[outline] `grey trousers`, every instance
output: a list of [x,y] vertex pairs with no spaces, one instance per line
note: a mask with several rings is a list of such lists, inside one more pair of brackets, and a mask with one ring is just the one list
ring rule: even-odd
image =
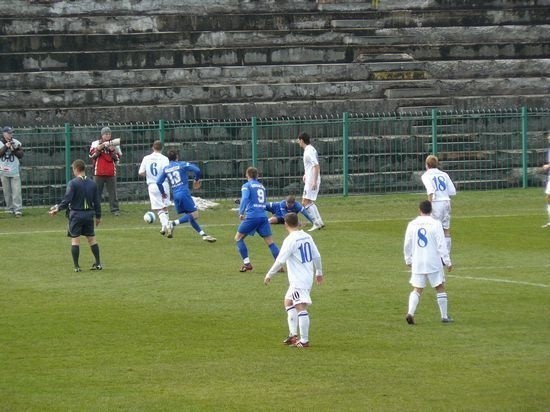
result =
[[7,211],[14,213],[20,213],[22,210],[22,196],[21,179],[19,174],[15,176],[0,176],[0,181],[1,179],[3,189],[6,206]]
[[103,191],[104,184],[106,186],[108,194],[111,213],[119,212],[119,203],[117,198],[116,187],[116,176],[94,176],[94,181],[95,181],[101,198]]

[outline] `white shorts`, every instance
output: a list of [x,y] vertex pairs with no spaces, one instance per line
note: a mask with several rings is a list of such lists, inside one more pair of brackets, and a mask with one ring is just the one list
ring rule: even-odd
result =
[[312,201],[316,201],[319,191],[319,183],[317,186],[315,190],[311,189],[311,184],[306,184],[304,188],[302,198],[304,199],[308,199]]
[[425,288],[428,280],[432,288],[440,285],[444,283],[445,279],[444,271],[443,269],[438,272],[431,273],[427,274],[412,274],[410,279],[410,283],[413,287],[420,288]]
[[546,187],[545,194],[550,196],[550,176],[549,174]]
[[312,303],[310,295],[310,289],[297,289],[290,286],[286,293],[285,298],[287,300],[291,300],[294,305],[299,304],[306,304],[310,305]]
[[[163,199],[157,185],[153,183],[148,185],[148,190],[150,201],[151,206],[151,210],[157,210],[161,209],[166,208],[170,205],[170,195],[165,199]],[[167,189],[165,185],[165,192],[169,194],[169,188]]]
[[432,203],[432,214],[431,212],[432,217],[442,222],[443,229],[450,229],[451,212],[451,208],[450,201],[436,201]]

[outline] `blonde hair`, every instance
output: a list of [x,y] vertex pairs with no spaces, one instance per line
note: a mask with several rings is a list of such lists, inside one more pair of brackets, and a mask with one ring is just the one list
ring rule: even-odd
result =
[[439,163],[438,158],[434,155],[429,155],[426,159],[425,163],[428,168],[437,168]]

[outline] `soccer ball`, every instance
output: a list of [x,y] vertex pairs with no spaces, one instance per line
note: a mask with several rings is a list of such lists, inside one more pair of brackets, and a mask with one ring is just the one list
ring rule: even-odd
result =
[[149,211],[144,214],[143,218],[146,223],[151,224],[155,222],[156,218],[155,214],[153,212]]

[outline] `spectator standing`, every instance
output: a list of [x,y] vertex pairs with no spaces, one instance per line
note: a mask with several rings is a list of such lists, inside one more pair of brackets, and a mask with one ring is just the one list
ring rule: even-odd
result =
[[548,222],[541,227],[544,228],[549,228],[550,226],[550,132],[547,132],[546,135],[548,140],[549,146],[547,153],[547,162],[542,166],[543,170],[547,171],[548,177],[547,175],[547,180],[545,194],[547,206]]
[[450,231],[451,211],[451,204],[450,197],[456,195],[456,189],[453,182],[447,173],[443,172],[438,168],[439,164],[438,158],[433,155],[428,155],[425,162],[426,171],[422,176],[422,181],[426,189],[429,201],[432,203],[432,215],[435,219],[439,220],[442,224],[449,254],[451,250],[451,235]]
[[428,281],[437,293],[437,300],[443,324],[454,321],[448,315],[448,301],[445,286],[445,279],[443,265],[447,267],[448,272],[452,270],[452,264],[447,247],[441,222],[432,217],[432,203],[427,200],[420,202],[419,209],[420,215],[409,223],[406,230],[404,245],[404,257],[406,265],[412,268],[410,282],[413,288],[409,296],[408,311],[406,318],[408,324],[415,325],[414,316],[422,293]]
[[[161,226],[161,234],[165,236],[169,222],[169,215],[168,208],[170,204],[170,196],[163,198],[162,194],[159,189],[156,182],[160,174],[169,163],[168,157],[162,154],[162,142],[159,140],[155,140],[152,146],[153,153],[147,155],[143,158],[138,171],[139,175],[146,178],[147,187],[152,211],[157,213]],[[168,180],[163,183],[165,193],[169,194],[170,190]]]
[[101,198],[104,185],[107,187],[111,213],[117,217],[120,213],[117,195],[116,178],[117,165],[122,155],[119,143],[121,139],[116,139],[112,140],[112,133],[110,127],[103,127],[101,130],[101,138],[91,143],[90,156],[94,163],[94,178]]
[[[283,269],[285,262],[287,267],[289,286],[284,298],[283,304],[286,311],[289,330],[289,335],[282,343],[297,347],[304,348],[309,347],[309,333],[310,323],[308,308],[312,303],[310,295],[314,277],[317,284],[322,284],[323,276],[321,256],[315,243],[310,235],[299,229],[299,223],[298,216],[294,213],[289,213],[284,217],[285,227],[288,233],[283,243],[275,262],[264,277],[264,284],[270,284],[271,278]],[[300,338],[298,338],[298,329],[300,333]]]
[[266,213],[266,208],[267,192],[263,184],[258,181],[258,172],[256,168],[252,167],[247,167],[245,174],[247,182],[242,185],[241,192],[241,197],[239,205],[239,217],[241,222],[235,235],[236,246],[243,260],[243,264],[240,269],[240,273],[254,270],[250,260],[247,247],[244,240],[248,235],[253,236],[256,232],[263,238],[265,243],[268,247],[274,259],[276,259],[279,253],[279,249],[273,241],[271,228]]
[[178,219],[168,222],[167,226],[163,228],[168,238],[172,238],[174,228],[179,225],[189,222],[195,231],[201,236],[202,240],[209,242],[215,242],[217,238],[207,235],[196,221],[199,216],[198,210],[189,189],[188,177],[188,173],[194,174],[193,189],[198,190],[201,186],[200,180],[202,176],[201,170],[194,164],[188,162],[180,161],[176,151],[172,150],[168,154],[169,163],[161,172],[157,180],[157,186],[163,198],[167,200],[169,195],[165,190],[164,181],[168,180],[172,190],[174,204],[177,214],[185,214]]
[[315,203],[318,195],[321,181],[320,168],[317,151],[310,143],[310,137],[307,133],[303,132],[298,135],[298,143],[304,151],[303,156],[304,174],[303,178],[304,188],[302,199],[302,203],[314,222],[312,228],[308,229],[311,231],[321,229],[325,226]]
[[0,179],[2,184],[6,206],[6,212],[12,214],[18,218],[22,216],[22,192],[20,172],[20,160],[23,156],[23,149],[20,141],[13,138],[13,128],[6,125],[3,129],[3,135],[0,141]]
[[67,236],[71,238],[71,253],[74,265],[74,272],[80,272],[81,270],[79,263],[80,247],[80,236],[86,236],[95,261],[92,265],[91,270],[102,270],[103,268],[100,262],[100,251],[95,236],[95,225],[101,224],[101,204],[99,192],[96,183],[85,175],[86,164],[83,160],[77,159],[72,164],[72,170],[75,177],[68,183],[65,195],[61,202],[51,208],[49,212],[50,216],[54,216],[61,210],[69,209],[69,222]]

